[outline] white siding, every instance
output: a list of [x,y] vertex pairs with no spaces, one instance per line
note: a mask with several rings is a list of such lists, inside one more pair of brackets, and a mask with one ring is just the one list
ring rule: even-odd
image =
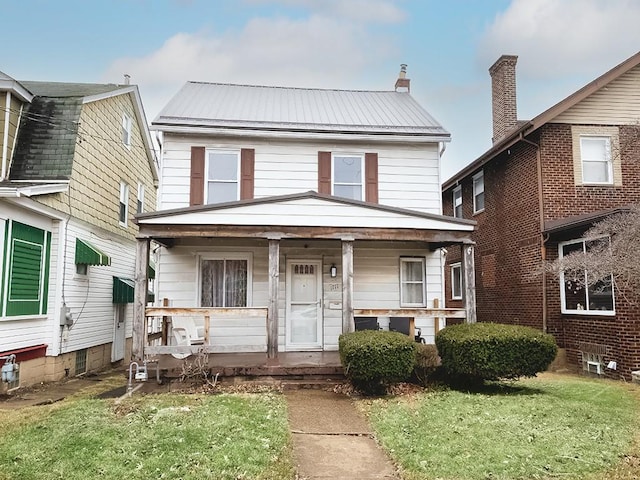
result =
[[472,231],[472,225],[455,224],[446,217],[427,218],[396,210],[391,211],[338,202],[320,197],[288,199],[276,202],[255,203],[224,208],[192,212],[188,211],[168,217],[154,217],[141,220],[141,223],[150,225],[169,223],[175,225],[205,225],[209,224],[244,225],[314,226],[379,228],[393,227],[398,228],[410,228],[434,230],[445,229],[463,231]]
[[[113,342],[114,328],[113,276],[134,279],[135,259],[135,243],[75,220],[71,220],[67,228],[65,268],[64,296],[67,306],[71,309],[73,324],[61,344],[63,353]],[[108,255],[111,260],[111,266],[88,266],[88,275],[84,277],[76,274],[75,256],[76,238],[87,241]],[[127,305],[125,312],[127,338],[132,336],[132,305]],[[53,312],[53,321],[58,322],[57,312]]]
[[613,81],[584,100],[556,117],[552,122],[556,123],[585,124],[613,125],[630,124],[637,124],[640,120],[640,66],[635,68]]
[[378,152],[379,176],[379,203],[386,205],[413,209],[437,214],[441,212],[439,177],[439,158],[437,143],[421,146],[381,144],[336,144],[287,141],[270,141],[252,140],[248,143],[227,142],[200,136],[187,137],[165,134],[161,173],[162,177],[162,186],[159,199],[159,210],[189,207],[190,154],[192,146],[203,146],[209,148],[228,148],[232,149],[255,148],[255,173],[254,194],[255,198],[292,194],[318,189],[318,151],[335,151],[359,154],[370,152]]
[[[427,305],[432,307],[434,298],[441,299],[442,285],[440,257],[439,253],[404,245],[363,243],[356,242],[354,250],[354,308],[399,308],[399,256],[420,256],[426,258],[427,274]],[[249,306],[266,307],[268,303],[268,248],[266,242],[257,243],[242,242],[236,247],[227,246],[218,241],[209,244],[203,241],[200,245],[175,247],[169,250],[162,248],[158,266],[158,301],[165,297],[169,299],[171,306],[182,307],[196,306],[198,288],[197,255],[213,252],[249,252],[252,256],[252,295]],[[342,331],[341,245],[339,241],[305,242],[283,242],[281,246],[279,316],[279,351],[285,351],[286,312],[286,260],[291,259],[317,259],[322,261],[323,277],[323,349],[328,350],[337,350],[338,338]],[[218,352],[266,351],[266,318],[212,319],[211,341]],[[416,318],[416,326],[423,328],[423,335],[428,338],[433,329],[433,320]],[[329,267],[334,262],[338,267],[338,278],[330,278]],[[381,326],[388,327],[388,319],[381,318]]]

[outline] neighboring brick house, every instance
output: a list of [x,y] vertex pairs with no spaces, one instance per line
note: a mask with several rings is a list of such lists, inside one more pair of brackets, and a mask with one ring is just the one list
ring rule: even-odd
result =
[[17,81],[0,72],[2,112],[0,116],[0,144],[2,156],[0,183],[0,358],[15,354],[20,373],[13,383],[0,385],[0,389],[14,388],[99,369],[129,357],[131,330],[133,283],[137,226],[133,221],[134,213],[155,209],[157,174],[155,158],[138,90],[135,85],[87,84]]
[[[446,215],[475,220],[477,312],[478,320],[528,325],[553,333],[570,366],[614,378],[630,378],[631,372],[640,368],[640,315],[638,306],[629,305],[621,295],[614,295],[611,291],[583,290],[539,272],[544,259],[553,260],[560,254],[585,247],[583,234],[595,221],[640,201],[640,133],[640,57],[638,53],[552,107],[529,121],[518,121],[516,115],[515,56],[503,56],[491,67],[494,146],[443,184],[443,208]],[[462,298],[459,255],[454,247],[447,254],[447,306],[455,306]]]

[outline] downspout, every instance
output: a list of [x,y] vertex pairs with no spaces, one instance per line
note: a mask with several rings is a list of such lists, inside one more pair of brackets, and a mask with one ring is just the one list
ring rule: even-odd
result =
[[12,145],[12,149],[10,153],[9,158],[7,172],[7,177],[11,167],[11,161],[13,158],[17,143],[18,135],[24,108],[24,104],[21,104],[19,113],[16,125],[16,128],[14,136],[14,140]]
[[5,109],[3,138],[2,157],[2,161],[0,175],[0,181],[5,180],[7,172],[8,163],[7,160],[7,156],[8,138],[10,122],[11,93],[8,91],[6,92]]
[[[546,261],[546,241],[549,239],[543,235],[544,227],[544,209],[543,192],[542,169],[541,157],[539,144],[526,139],[522,131],[520,134],[520,140],[536,148],[537,185],[538,195],[539,220],[540,236],[540,249],[542,267]],[[548,312],[547,307],[547,278],[545,269],[542,268],[542,331],[546,333],[547,329]]]

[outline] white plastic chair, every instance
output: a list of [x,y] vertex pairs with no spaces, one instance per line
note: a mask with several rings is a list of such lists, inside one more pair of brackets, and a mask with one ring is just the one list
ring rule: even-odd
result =
[[[175,346],[180,346],[203,345],[205,340],[204,335],[204,326],[197,326],[192,317],[174,317],[172,321],[173,325],[172,330],[175,341]],[[191,353],[172,353],[173,358],[183,359],[189,356]]]

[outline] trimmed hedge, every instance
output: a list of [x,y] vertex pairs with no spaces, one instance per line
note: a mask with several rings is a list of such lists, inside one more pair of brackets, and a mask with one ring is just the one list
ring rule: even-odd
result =
[[553,336],[530,327],[491,323],[456,324],[445,328],[436,334],[436,345],[442,361],[442,365],[447,374],[472,380],[516,379],[520,377],[531,377],[547,369],[556,356],[557,347]]
[[383,393],[388,385],[392,383],[406,380],[411,376],[416,360],[416,344],[413,338],[398,332],[364,330],[343,334],[339,338],[339,350],[341,361],[347,377],[355,387],[365,394],[378,394]]

